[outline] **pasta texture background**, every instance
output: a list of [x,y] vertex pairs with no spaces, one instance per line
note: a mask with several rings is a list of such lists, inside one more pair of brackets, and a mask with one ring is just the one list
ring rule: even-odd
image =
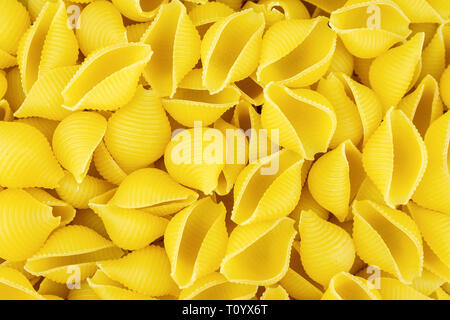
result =
[[450,300],[450,39],[450,4],[443,0],[0,0],[0,300]]

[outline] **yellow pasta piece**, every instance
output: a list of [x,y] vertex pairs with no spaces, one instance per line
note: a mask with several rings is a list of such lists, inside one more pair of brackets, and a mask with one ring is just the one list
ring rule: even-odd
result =
[[155,161],[163,155],[165,147],[170,139],[170,125],[159,98],[153,90],[147,90],[139,86],[133,99],[126,105],[116,112],[109,118],[104,140],[107,149],[120,168],[128,173],[146,167]]
[[371,87],[370,83],[369,74],[371,65],[374,60],[375,59],[366,59],[354,58],[354,70],[355,74],[358,76],[360,82],[366,86]]
[[335,52],[332,58],[330,66],[327,72],[341,72],[349,76],[352,76],[354,69],[355,59],[351,53],[349,53],[345,46],[340,38],[338,38],[336,43],[336,47]]
[[193,69],[200,57],[200,37],[195,27],[187,14],[186,9],[179,0],[175,0],[167,4],[161,5],[157,15],[142,37],[140,41],[151,45],[154,51],[152,59],[146,66],[143,72],[146,80],[160,96],[173,96],[179,83],[189,71]]
[[59,180],[63,177],[63,172],[56,160],[53,154],[49,144],[44,135],[35,128],[26,124],[15,122],[8,122],[0,121],[0,185],[6,187],[12,188],[35,187],[55,188],[58,184]]
[[424,48],[422,55],[423,61],[421,76],[422,79],[428,74],[429,74],[436,79],[440,79],[449,61],[450,48],[448,48],[450,44],[450,26],[449,22],[441,24],[433,33],[432,37],[429,42]]
[[377,188],[375,184],[371,181],[369,177],[366,176],[362,183],[361,184],[359,189],[354,199],[357,200],[369,200],[373,202],[381,204],[385,204],[385,202],[383,196]]
[[287,149],[295,151],[308,160],[314,159],[314,154],[326,151],[336,129],[336,117],[331,104],[325,97],[314,91],[307,89],[290,89],[284,86],[272,83],[265,87],[264,91],[266,101],[262,109],[261,120],[263,128],[268,129],[274,129],[279,131],[279,144]]
[[123,24],[122,17],[120,13],[112,3],[103,0],[91,3],[83,9],[79,18],[79,26],[77,26],[76,33],[81,52],[86,56],[98,49],[106,47],[110,45],[128,42],[127,35],[127,31]]
[[17,122],[29,125],[35,128],[42,133],[50,144],[51,144],[53,136],[54,131],[59,123],[59,122],[42,118],[34,117],[29,118],[17,119],[16,122]]
[[2,99],[7,91],[8,85],[8,81],[6,77],[6,73],[2,70],[0,70],[0,99]]
[[300,244],[300,254],[304,269],[308,275],[315,281],[326,287],[334,275],[339,272],[348,272],[352,266],[355,258],[355,247],[349,234],[343,229],[331,223],[324,220],[312,211],[302,211],[300,217],[299,228],[301,241]]
[[149,21],[153,19],[157,12],[159,7],[163,4],[167,3],[169,0],[144,1],[136,0],[111,0],[114,5],[123,15],[132,20],[141,22],[145,21]]
[[444,290],[440,288],[438,288],[430,297],[437,300],[450,300],[450,294],[449,294]]
[[78,289],[70,290],[67,297],[67,300],[99,300],[99,297],[95,294],[94,290],[89,286],[89,284],[85,281],[80,284],[80,288]]
[[255,73],[250,76],[242,80],[234,82],[236,87],[237,87],[241,94],[241,98],[245,100],[251,104],[256,106],[263,105],[264,101],[263,87],[259,84],[256,78],[256,74]]
[[412,287],[423,294],[427,296],[429,296],[434,292],[440,288],[445,282],[445,280],[424,268],[423,272],[421,277],[414,279],[413,284],[412,282]]
[[116,110],[130,101],[135,93],[138,81],[144,67],[149,62],[152,55],[152,50],[149,45],[140,43],[119,43],[97,50],[87,57],[79,69],[63,90],[62,93],[64,100],[63,107],[73,111],[83,109],[106,110]]
[[449,92],[450,84],[450,67],[447,67],[447,68],[443,73],[440,79],[440,90],[442,99],[448,110],[450,107],[450,96]]
[[144,23],[139,23],[128,25],[126,26],[127,36],[129,42],[139,42],[141,38],[144,33],[148,28],[150,26],[150,22],[142,22]]
[[92,209],[78,209],[74,218],[71,223],[73,225],[80,225],[85,226],[95,231],[104,238],[109,239],[109,237],[102,220]]
[[429,160],[425,173],[417,189],[413,195],[413,200],[418,204],[424,207],[450,215],[450,198],[447,191],[450,190],[450,165],[449,161],[450,157],[449,153],[450,137],[450,113],[447,112],[431,124],[425,135],[425,144],[427,149]]
[[293,226],[295,221],[287,217],[265,222],[255,223],[242,226],[238,226],[231,232],[227,248],[226,256],[222,261],[220,272],[230,281],[243,284],[266,285],[270,285],[275,283],[284,277],[289,267],[289,260],[292,245],[296,232]]
[[448,265],[444,264],[442,260],[437,256],[429,246],[426,241],[423,243],[424,253],[424,268],[428,270],[437,276],[443,279],[448,282],[450,282],[450,268]]
[[32,274],[37,275],[44,276],[58,283],[70,283],[70,276],[74,274],[78,276],[77,280],[82,281],[94,274],[97,267],[95,262],[111,259],[116,259],[122,256],[122,250],[113,245],[113,243],[105,239],[92,230],[86,227],[77,225],[72,225],[56,230],[48,239],[45,244],[37,253],[27,260],[25,269]]
[[264,293],[261,295],[260,300],[290,300],[289,297],[288,293],[286,291],[282,286],[278,285],[277,286],[271,287],[266,287]]
[[6,121],[10,121],[13,120],[13,115],[10,108],[9,104],[6,100],[2,99],[4,100],[0,100],[0,120]]
[[70,289],[67,286],[67,284],[63,284],[55,282],[47,278],[44,278],[39,285],[38,293],[42,295],[46,296],[50,295],[58,297],[62,299],[66,299],[68,295]]
[[44,243],[51,232],[59,226],[61,218],[52,212],[52,207],[40,202],[23,190],[15,189],[7,189],[0,192],[0,214],[2,222],[1,226],[0,249],[0,257],[6,260],[13,261],[22,261],[34,254]]
[[33,85],[41,74],[54,68],[58,67],[75,65],[78,58],[78,44],[75,35],[72,30],[68,28],[68,19],[66,6],[62,0],[52,2],[46,2],[32,26],[21,39],[17,55],[19,67],[21,74],[23,90],[27,94]]
[[305,2],[307,2],[315,6],[328,13],[329,13],[339,8],[343,7],[347,0],[305,0]]
[[413,194],[424,174],[427,164],[427,151],[424,143],[418,131],[409,119],[402,111],[391,108],[387,113],[383,122],[376,130],[369,139],[363,151],[362,158],[364,168],[368,176],[377,187],[387,204],[392,207],[398,205],[407,203]]
[[194,191],[186,188],[180,185],[175,181],[164,171],[154,168],[144,168],[136,171],[127,176],[121,184],[109,202],[111,204],[121,208],[134,209],[142,209],[147,212],[161,216],[169,215],[174,213],[193,203],[198,198],[198,194]]
[[31,274],[24,269],[25,263],[26,265],[26,260],[22,260],[24,261],[5,261],[1,263],[0,262],[0,266],[11,268],[16,270],[23,274],[30,282],[33,286],[41,279]]
[[45,300],[45,298],[38,294],[26,277],[18,271],[14,269],[7,267],[0,266],[0,300]]
[[180,288],[186,288],[192,285],[198,279],[218,269],[221,261],[225,254],[228,237],[225,222],[226,209],[223,203],[216,204],[209,196],[200,200],[176,214],[171,220],[168,225],[164,237],[165,249],[171,263],[171,275]]
[[433,251],[439,258],[442,262],[450,268],[450,248],[448,244],[450,243],[450,216],[439,212],[420,207],[411,201],[407,206],[410,213],[417,225],[424,239]]
[[106,130],[107,122],[105,118],[99,114],[94,112],[77,112],[70,115],[60,122],[55,130],[52,143],[54,153],[60,164],[72,174],[78,184],[82,183],[87,174],[91,161],[94,152],[104,135]]
[[7,86],[7,90],[5,93],[4,97],[8,102],[12,111],[15,112],[23,102],[25,98],[25,95],[22,88],[20,72],[18,67],[11,68],[6,74],[6,78],[8,83]]
[[443,105],[439,93],[439,86],[436,80],[431,75],[427,75],[421,82],[413,92],[403,98],[397,107],[404,112],[413,123],[423,138],[427,130],[431,123],[441,116],[443,113]]
[[244,0],[216,0],[219,2],[224,4],[228,6],[234,10],[238,10],[242,7],[243,1]]
[[375,58],[370,67],[369,75],[371,87],[379,97],[384,106],[385,110],[397,105],[405,94],[414,84],[420,74],[421,62],[421,56],[424,39],[424,33],[421,32],[415,35],[405,43],[397,47],[392,48]]
[[383,53],[395,44],[406,39],[411,32],[408,28],[410,21],[400,8],[394,2],[387,0],[349,0],[343,7],[332,12],[330,18],[330,25],[337,33],[351,54],[359,58],[367,59],[376,57]]
[[170,263],[163,248],[153,245],[143,249],[137,250],[132,252],[120,259],[98,263],[99,268],[111,279],[138,293],[149,296],[161,296],[169,294],[177,294],[178,290],[177,286],[170,276]]
[[20,118],[35,117],[40,117],[52,120],[62,120],[66,117],[71,114],[71,111],[61,107],[63,103],[63,99],[61,92],[65,86],[70,80],[78,69],[77,65],[67,67],[58,67],[41,74],[29,91],[23,102],[13,116]]
[[68,172],[66,172],[63,178],[59,182],[59,186],[55,189],[60,198],[68,203],[74,207],[78,209],[87,209],[89,200],[96,196],[101,194],[113,188],[113,185],[107,182],[97,178],[87,175],[86,176],[81,183],[77,183],[73,176]]
[[311,194],[307,184],[305,184],[302,189],[299,201],[295,209],[290,213],[289,217],[293,218],[296,222],[296,228],[298,228],[298,223],[300,219],[301,213],[303,211],[310,211],[308,210],[314,211],[317,215],[327,221],[329,217],[329,212],[318,203]]
[[127,175],[122,168],[118,165],[116,161],[112,156],[108,149],[106,148],[105,143],[101,141],[94,153],[93,158],[94,163],[97,170],[102,177],[109,182],[118,185],[124,180]]
[[384,277],[379,278],[380,286],[379,290],[383,300],[432,300],[413,288],[403,283],[396,279]]
[[215,272],[197,280],[189,287],[181,290],[179,298],[181,300],[248,300],[254,297],[258,287],[255,285],[243,284],[230,282],[220,273]]
[[312,196],[320,205],[332,213],[342,222],[346,219],[349,213],[349,207],[356,195],[359,188],[365,177],[365,173],[362,165],[361,154],[358,149],[354,146],[350,140],[346,140],[335,149],[327,153],[318,159],[312,166],[308,176],[308,186]]
[[163,98],[162,103],[167,112],[179,123],[187,127],[194,127],[195,121],[201,121],[202,126],[208,126],[214,122],[226,111],[235,105],[239,102],[240,94],[238,90],[232,86],[225,87],[223,90],[215,94],[210,94],[206,88],[202,84],[202,69],[194,69],[181,81],[176,92],[172,98]]
[[354,216],[353,236],[358,254],[362,260],[371,265],[379,266],[380,269],[395,275],[401,282],[409,284],[417,277],[421,276],[423,264],[423,251],[421,235],[417,226],[411,218],[406,214],[400,211],[366,200],[354,202],[352,207]]
[[328,288],[322,297],[322,300],[381,300],[381,296],[379,292],[371,285],[371,283],[364,279],[350,274],[346,272],[340,272],[335,275],[331,280]]
[[394,0],[409,18],[412,22],[417,23],[440,23],[447,19],[450,12],[450,8],[445,0]]
[[191,10],[189,12],[189,16],[192,22],[197,29],[197,30],[202,38],[206,32],[213,23],[232,14],[234,10],[225,4],[220,2],[206,2],[206,3],[196,6]]
[[265,24],[263,14],[257,13],[251,9],[247,9],[242,11],[234,13],[217,22],[209,28],[205,35],[201,44],[201,59],[203,66],[203,71],[202,78],[204,87],[208,89],[212,95],[224,89],[227,85],[233,82],[245,79],[253,73],[257,67],[262,41],[262,36]]
[[339,73],[330,73],[326,79],[322,78],[318,84],[317,91],[329,100],[333,106],[336,115],[337,123],[336,130],[330,143],[330,147],[334,148],[339,144],[348,139],[352,141],[354,145],[358,146],[362,140],[362,146],[366,143],[368,139],[382,121],[383,111],[383,107],[380,101],[374,92],[367,87],[358,83],[345,74]]
[[[263,39],[260,62],[257,72],[258,80],[265,85],[272,81],[292,87],[303,87],[312,84],[318,80],[325,74],[330,66],[336,47],[336,33],[328,27],[328,19],[322,16],[317,18],[308,20],[302,19],[295,19],[283,20],[273,25],[265,34]],[[318,37],[322,41],[315,41]]]
[[[287,216],[296,206],[300,197],[302,185],[301,177],[304,160],[299,156],[293,152],[287,150],[283,150],[279,152],[248,165],[239,175],[236,182],[234,192],[234,202],[231,220],[240,225],[244,225],[281,218]],[[273,170],[277,165],[277,171]]]
[[132,291],[127,289],[119,283],[108,278],[104,272],[98,269],[95,274],[92,278],[88,278],[87,282],[92,289],[99,298],[103,300],[155,300],[155,299]]
[[0,21],[2,21],[0,28],[0,69],[10,67],[16,64],[15,58],[21,37],[26,31],[30,25],[30,17],[25,7],[18,0],[2,0],[2,9],[0,13]]

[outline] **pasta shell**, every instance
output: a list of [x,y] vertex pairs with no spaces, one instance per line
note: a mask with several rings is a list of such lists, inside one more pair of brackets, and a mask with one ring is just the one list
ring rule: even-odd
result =
[[0,70],[0,99],[2,99],[7,91],[8,83],[7,79],[6,78],[6,73],[2,70]]
[[20,39],[30,25],[30,18],[25,6],[18,1],[14,0],[2,0],[2,9],[0,13],[0,21],[2,21],[0,28],[0,69],[8,66],[9,65],[4,65],[6,61],[5,57],[9,57],[12,59],[16,53],[19,45]]
[[440,288],[439,288],[430,296],[433,298],[437,300],[450,300],[450,296],[447,292]]
[[424,39],[424,33],[418,33],[405,43],[397,47],[391,49],[381,54],[372,62],[369,73],[370,83],[372,88],[379,97],[386,110],[392,106],[396,106],[415,81],[414,77],[420,64],[422,50]]
[[103,262],[98,264],[99,268],[111,279],[118,282],[129,289],[141,294],[149,296],[161,296],[169,294],[177,294],[178,288],[170,276],[170,263],[163,248],[153,245],[142,249],[134,251],[119,259]]
[[309,190],[309,189],[306,183],[302,189],[299,201],[295,209],[290,213],[289,217],[293,218],[296,222],[296,228],[298,228],[298,223],[300,219],[301,213],[303,211],[310,211],[308,210],[314,211],[317,215],[327,221],[329,217],[329,212],[324,208],[314,199]]
[[200,37],[198,33],[187,14],[186,9],[179,0],[175,0],[167,4],[161,5],[157,15],[147,30],[141,38],[141,42],[150,44],[154,50],[154,54],[151,60],[146,66],[143,72],[145,79],[151,86],[161,97],[174,95],[180,81],[191,71],[198,61],[200,57]]
[[339,8],[343,7],[347,0],[305,0],[305,2],[307,2],[315,6],[328,13],[329,13]]
[[139,86],[133,99],[126,105],[116,112],[109,118],[105,136],[105,145],[108,151],[121,169],[128,173],[148,166],[163,155],[165,147],[169,141],[171,132],[170,125],[159,98],[153,90],[147,90]]
[[94,291],[89,285],[86,281],[85,281],[80,284],[80,289],[74,290],[70,290],[67,297],[67,300],[99,300],[99,298]]
[[229,282],[222,274],[215,272],[199,279],[189,287],[181,290],[179,298],[181,300],[248,300],[254,297],[257,291],[258,287],[254,285],[245,284]]
[[180,185],[175,181],[164,171],[154,168],[144,168],[136,171],[127,176],[121,184],[112,198],[108,203],[121,208],[134,209],[142,209],[150,213],[161,216],[169,215],[175,213],[193,203],[198,197],[197,193]]
[[35,255],[28,259],[24,269],[35,275],[45,276],[49,279],[59,283],[65,283],[73,272],[71,269],[74,268],[79,272],[79,280],[82,281],[91,276],[95,273],[97,261],[119,258],[123,254],[122,250],[114,246],[113,243],[105,239],[92,230],[86,227],[77,225],[72,225],[56,230],[48,239],[45,244]]
[[129,290],[124,287],[119,283],[108,278],[104,272],[98,269],[93,277],[87,279],[87,282],[92,289],[99,298],[103,300],[155,300],[155,299]]
[[198,127],[181,131],[172,138],[165,150],[164,161],[167,172],[178,182],[188,187],[200,190],[207,195],[211,194],[217,187],[219,182],[219,177],[225,165],[226,149],[226,139],[220,130],[212,128],[205,128]]
[[434,274],[448,282],[450,282],[450,268],[448,265],[444,264],[442,260],[436,255],[426,242],[423,243],[424,255],[424,268],[430,271]]
[[355,259],[355,248],[352,240],[349,234],[343,229],[331,223],[324,220],[312,211],[302,211],[300,217],[299,228],[301,241],[300,244],[300,255],[302,259],[302,264],[307,274],[315,281],[326,287],[334,275],[339,272],[348,272],[352,266]]
[[304,160],[299,156],[293,152],[287,150],[283,150],[278,153],[269,156],[247,166],[239,175],[236,182],[234,192],[234,203],[231,220],[240,225],[244,225],[259,222],[282,218],[288,215],[295,207],[299,200],[302,186],[301,176]]
[[114,184],[118,185],[124,180],[127,175],[112,156],[108,149],[106,147],[103,141],[101,141],[94,153],[93,158],[94,163],[97,170],[104,179]]
[[27,278],[17,270],[7,267],[0,266],[0,300],[46,300],[42,296],[37,293]]
[[[114,205],[106,204],[110,199],[100,196],[91,200],[90,207],[101,219],[110,238],[118,247],[128,250],[135,250],[144,248],[150,243],[161,237],[164,233],[168,223],[168,220],[151,214],[141,210],[121,208]],[[107,194],[112,194],[112,192]]]
[[352,207],[354,216],[353,235],[357,252],[363,261],[371,265],[379,266],[380,269],[395,275],[398,279],[404,283],[410,284],[415,278],[420,276],[422,272],[423,260],[423,251],[421,235],[417,226],[411,218],[406,214],[400,211],[366,200],[354,202]]
[[37,200],[44,204],[44,205],[52,207],[52,214],[56,217],[60,217],[60,226],[64,226],[70,223],[75,217],[76,211],[73,207],[61,200],[54,197],[50,194],[42,189],[36,188],[23,189]]
[[17,65],[17,61],[16,57],[7,53],[0,49],[0,69],[2,69],[16,66]]
[[24,268],[26,261],[27,260],[22,260],[24,261],[5,261],[1,263],[0,262],[0,266],[5,267],[11,268],[16,270],[23,274],[30,282],[33,286],[40,280],[42,280],[40,278],[33,275],[26,271]]
[[377,188],[375,184],[371,181],[369,177],[366,176],[362,183],[361,184],[359,189],[354,199],[357,200],[369,200],[373,202],[381,204],[385,204],[383,196]]
[[148,28],[150,26],[150,22],[142,22],[144,23],[139,23],[128,25],[126,27],[127,33],[127,37],[129,42],[139,42],[142,36]]
[[78,44],[74,33],[67,25],[68,18],[65,5],[63,1],[59,0],[54,2],[46,2],[32,26],[21,39],[17,55],[19,67],[21,74],[23,88],[25,93],[29,92],[40,74],[58,67],[75,65],[78,58]]
[[381,300],[380,294],[368,281],[364,279],[350,274],[346,272],[340,272],[335,275],[331,280],[328,288],[322,297],[322,300]]
[[413,200],[421,206],[450,215],[450,199],[448,192],[450,188],[449,155],[450,133],[450,113],[448,112],[433,122],[428,129],[425,138],[425,143],[429,158],[428,164],[424,175],[413,195]]
[[[322,16],[317,18],[307,20],[293,19],[283,20],[275,24],[267,30],[263,38],[260,62],[257,72],[258,81],[265,85],[272,81],[292,87],[302,87],[310,85],[316,82],[326,73],[330,66],[336,47],[336,33],[328,27],[328,19]],[[321,42],[316,41],[317,37],[321,39]]]
[[442,262],[450,268],[450,248],[448,244],[450,243],[450,216],[439,212],[423,208],[415,204],[411,201],[407,206],[410,213],[417,225],[424,239],[433,251],[439,258]]
[[7,86],[7,90],[4,97],[8,102],[12,111],[15,112],[23,102],[25,98],[25,94],[24,94],[21,82],[19,67],[15,67],[11,69],[6,73],[6,78],[8,83]]
[[260,300],[290,300],[289,297],[288,293],[286,291],[282,286],[278,285],[274,287],[266,287],[264,293],[261,295]]
[[264,285],[270,285],[275,283],[284,277],[289,267],[291,247],[296,233],[295,229],[293,228],[294,220],[287,218],[283,218],[266,222],[255,223],[243,226],[237,226],[231,233],[228,243],[226,255],[222,262],[220,271],[229,281],[243,284]]
[[370,87],[370,81],[369,76],[370,68],[374,59],[366,59],[354,58],[354,70],[360,81],[360,82],[366,86]]
[[19,261],[24,260],[34,254],[44,243],[51,232],[59,226],[61,218],[52,213],[52,208],[34,198],[25,191],[17,189],[7,189],[0,192],[0,214],[2,222],[1,226],[0,251],[0,257],[6,260],[13,261]]
[[326,151],[336,129],[336,117],[331,104],[325,97],[314,91],[307,89],[290,89],[281,85],[272,83],[265,87],[264,92],[266,101],[262,109],[261,120],[263,128],[279,131],[279,144],[285,148],[296,152],[308,160],[313,160],[315,154]]
[[42,74],[36,81],[29,91],[25,99],[18,109],[14,114],[14,116],[19,118],[30,117],[40,117],[52,120],[62,120],[72,112],[62,107],[63,99],[61,92],[65,86],[74,75],[78,68],[77,66],[70,66],[68,67],[59,67],[48,71]]
[[127,43],[127,31],[123,24],[122,17],[119,12],[113,4],[107,1],[95,1],[84,8],[79,17],[79,26],[77,26],[76,33],[81,52],[86,56],[98,49],[100,49],[114,44]]
[[109,237],[102,220],[101,219],[92,209],[78,209],[75,217],[71,223],[73,225],[80,225],[85,226],[93,230],[103,237],[107,239],[109,239]]
[[449,95],[450,89],[449,91],[450,85],[450,69],[448,66],[447,68],[443,73],[440,79],[440,90],[442,99],[448,110],[450,107],[450,93]]
[[384,277],[380,277],[380,287],[379,291],[383,300],[432,300],[413,288],[403,283],[396,279]]
[[234,10],[238,10],[242,7],[243,1],[244,0],[217,0],[217,1],[226,5]]
[[312,196],[323,207],[332,213],[342,222],[346,219],[349,213],[349,207],[357,193],[358,190],[365,177],[365,173],[362,165],[361,154],[358,149],[354,146],[350,140],[346,140],[335,149],[327,153],[318,159],[312,166],[308,176],[308,186]]
[[198,201],[181,211],[172,218],[167,227],[164,237],[165,249],[171,263],[171,275],[180,288],[185,288],[190,286],[198,279],[218,269],[221,261],[225,254],[228,237],[225,222],[226,209],[222,203],[216,204],[209,196]]
[[63,178],[59,181],[59,186],[55,189],[59,197],[74,207],[78,209],[87,209],[89,200],[96,196],[105,192],[113,188],[113,185],[107,182],[91,176],[87,174],[81,183],[77,183],[73,176],[68,172],[66,172]]
[[212,95],[224,89],[230,83],[244,79],[252,74],[257,67],[259,57],[260,53],[265,22],[263,14],[256,13],[251,9],[247,9],[234,13],[219,21],[209,28],[205,35],[201,44],[201,59],[203,66],[203,72],[202,77],[204,87],[208,89]]
[[438,82],[430,75],[427,75],[421,82],[413,92],[403,98],[397,107],[404,112],[413,123],[418,130],[422,137],[424,137],[427,130],[431,123],[443,114],[443,105],[440,99]]
[[12,188],[34,187],[55,188],[60,180],[63,176],[63,172],[56,160],[53,154],[49,144],[44,135],[35,128],[29,125],[16,122],[6,122],[0,121],[0,185],[5,187]]
[[130,0],[111,0],[116,8],[119,9],[122,14],[131,20],[143,22],[144,21],[149,21],[153,19],[161,5],[167,3],[168,0],[146,1],[134,0],[128,1]]
[[194,127],[195,121],[201,121],[202,126],[208,126],[221,117],[224,112],[234,106],[239,102],[240,94],[238,90],[234,87],[230,86],[215,94],[210,94],[202,84],[202,69],[194,69],[181,81],[176,92],[172,98],[163,98],[162,103],[167,112],[179,123],[187,127]]
[[9,121],[13,120],[13,116],[8,102],[5,100],[0,100],[0,121]]
[[234,10],[225,4],[220,2],[206,2],[206,3],[196,6],[191,10],[189,12],[189,17],[199,33],[202,38],[206,32],[213,23],[234,13]]
[[253,105],[258,106],[264,104],[264,97],[263,88],[258,82],[256,78],[256,74],[252,74],[252,75],[242,80],[234,82],[236,87],[237,87],[241,94],[242,99],[246,100],[248,102]]
[[424,49],[422,55],[423,61],[423,65],[421,74],[421,78],[423,78],[428,74],[429,74],[436,79],[440,79],[448,63],[447,57],[449,53],[447,48],[450,40],[449,38],[450,34],[450,23],[448,22],[440,25],[435,31],[431,39]]
[[[127,104],[132,98],[135,92],[139,78],[145,66],[149,61],[152,55],[152,50],[149,45],[140,43],[120,43],[97,50],[87,57],[79,69],[63,90],[62,93],[64,100],[63,107],[73,111],[83,109],[106,110],[115,110]],[[121,90],[116,90],[119,86]]]
[[423,294],[427,296],[429,296],[434,292],[437,290],[444,284],[445,280],[443,279],[431,272],[426,269],[424,269],[421,277],[414,279],[412,286],[415,289]]
[[383,122],[376,130],[369,139],[363,151],[362,158],[364,168],[368,176],[377,187],[387,204],[392,207],[402,204],[406,204],[413,194],[424,174],[427,164],[427,151],[424,143],[419,133],[415,127],[405,114],[400,110],[391,109],[387,113]]
[[58,297],[62,299],[66,299],[69,292],[69,289],[66,284],[63,284],[55,282],[47,278],[44,278],[39,285],[38,293],[46,296],[50,295]]
[[327,72],[341,72],[349,76],[352,76],[354,69],[355,60],[352,54],[348,52],[341,39],[338,37],[336,44],[336,48],[329,68]]
[[[415,23],[440,23],[447,18],[445,13],[442,9],[444,8],[446,1],[444,0],[412,0],[414,1],[406,0],[394,0],[411,21]],[[442,17],[441,14],[445,14]]]
[[[337,33],[351,54],[357,57],[367,59],[376,57],[383,53],[395,44],[406,39],[411,32],[408,28],[410,21],[400,8],[393,1],[377,0],[366,1],[364,0],[350,0],[343,7],[332,12],[330,18],[330,25]],[[386,21],[395,21],[395,23],[390,23]]]
[[54,131],[59,123],[59,122],[42,118],[34,117],[30,117],[32,118],[26,118],[14,120],[17,122],[29,125],[35,128],[42,133],[50,144],[51,144],[53,136]]
[[349,138],[356,147],[360,144],[364,145],[372,134],[382,121],[384,111],[381,102],[373,91],[367,87],[353,80],[347,75],[340,73],[339,74],[331,73],[326,79],[322,78],[318,84],[317,91],[329,100],[333,106],[336,115],[337,123],[336,130],[330,143],[330,147],[333,148]]
[[77,112],[70,115],[60,122],[55,130],[52,143],[54,153],[60,164],[72,174],[78,184],[82,183],[87,174],[93,154],[104,135],[106,130],[107,122],[100,114],[93,112]]

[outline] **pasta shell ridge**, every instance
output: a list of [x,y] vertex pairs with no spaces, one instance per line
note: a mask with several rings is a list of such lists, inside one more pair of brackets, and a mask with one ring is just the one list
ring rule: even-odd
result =
[[18,271],[14,269],[8,267],[0,266],[0,298],[4,300],[46,300],[41,295],[36,292],[32,285],[24,275]]
[[141,22],[148,21],[152,20],[157,13],[157,11],[161,5],[167,3],[167,0],[159,0],[150,2],[144,2],[137,0],[127,1],[129,0],[112,0],[114,5],[123,15],[132,20]]
[[109,182],[118,185],[125,179],[127,175],[121,167],[117,163],[105,145],[105,144],[102,140],[94,152],[93,159],[95,167],[102,177]]
[[381,296],[379,292],[366,280],[362,278],[355,276],[345,272],[340,272],[335,275],[331,280],[328,288],[322,297],[322,300],[381,300]]
[[264,293],[261,295],[260,300],[290,300],[289,297],[288,293],[286,291],[281,285],[276,285],[278,286],[270,287],[266,287]]

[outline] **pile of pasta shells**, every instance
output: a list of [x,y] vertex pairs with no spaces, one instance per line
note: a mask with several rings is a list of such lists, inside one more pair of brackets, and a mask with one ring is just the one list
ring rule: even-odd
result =
[[[446,0],[264,0],[254,1],[232,0],[73,0],[0,0],[0,299],[301,299],[450,299],[450,112],[450,2]],[[212,142],[224,148],[219,160],[241,151],[242,161],[205,161]],[[178,162],[172,154],[193,148]],[[225,132],[245,143],[231,144]]]

